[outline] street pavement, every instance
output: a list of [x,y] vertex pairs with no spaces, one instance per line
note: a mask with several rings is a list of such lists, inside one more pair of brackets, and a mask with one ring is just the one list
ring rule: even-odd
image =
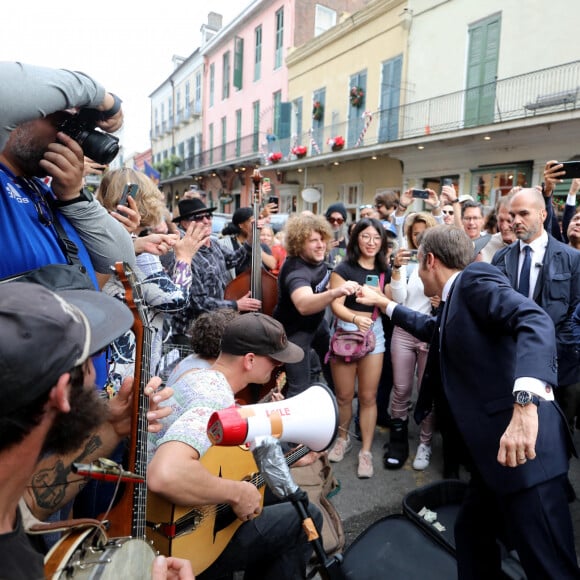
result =
[[[331,498],[342,518],[345,531],[347,546],[374,522],[389,514],[402,513],[402,502],[405,495],[413,490],[442,479],[442,461],[441,440],[437,433],[434,438],[432,461],[425,471],[413,471],[412,463],[418,442],[418,429],[411,418],[410,425],[410,458],[402,468],[394,471],[384,469],[382,462],[383,444],[388,441],[389,431],[377,427],[373,444],[374,476],[369,479],[358,479],[356,475],[360,442],[351,434],[353,447],[341,463],[333,463],[334,472],[340,483],[340,491]],[[575,530],[577,555],[580,555],[580,499],[576,500],[570,504]],[[580,498],[580,461],[576,458],[572,458],[570,466],[570,479],[579,498]],[[580,449],[580,436],[578,430],[575,435],[576,448]],[[461,479],[468,480],[468,476],[463,470],[460,475]]]

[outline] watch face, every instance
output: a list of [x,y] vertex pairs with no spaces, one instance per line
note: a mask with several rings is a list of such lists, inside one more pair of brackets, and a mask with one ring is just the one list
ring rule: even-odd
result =
[[531,401],[531,396],[529,392],[527,391],[519,391],[516,396],[516,402],[521,405],[526,405],[530,403]]

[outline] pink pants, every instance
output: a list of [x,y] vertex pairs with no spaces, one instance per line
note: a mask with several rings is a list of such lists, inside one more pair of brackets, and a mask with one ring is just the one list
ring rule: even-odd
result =
[[[393,372],[393,386],[391,404],[391,417],[399,419],[407,419],[416,370],[418,387],[421,383],[427,359],[429,345],[419,340],[396,325],[393,331],[391,343],[391,353]],[[430,446],[433,430],[433,412],[429,414],[421,423],[420,442]]]

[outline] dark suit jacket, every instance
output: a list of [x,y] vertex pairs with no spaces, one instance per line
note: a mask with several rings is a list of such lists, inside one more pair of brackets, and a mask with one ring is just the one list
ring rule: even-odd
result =
[[[560,242],[548,234],[548,243],[540,274],[534,290],[534,299],[549,315],[555,325],[558,353],[558,385],[568,385],[580,381],[580,350],[574,339],[572,329],[572,317],[575,309],[580,302],[580,252]],[[493,258],[492,264],[497,266],[508,278],[512,286],[516,287],[518,274],[519,240],[509,246],[498,251]]]
[[[444,391],[453,416],[467,446],[470,457],[488,486],[498,493],[504,494],[527,488],[567,472],[569,453],[573,448],[565,420],[557,404],[543,401],[539,408],[539,431],[536,447],[536,459],[516,468],[502,467],[497,461],[500,439],[512,417],[514,400],[512,393],[515,377],[534,377],[553,385],[556,380],[556,349],[553,323],[543,310],[511,288],[507,279],[492,266],[479,262],[470,265],[456,280],[444,308],[440,341],[441,371]],[[435,319],[398,305],[393,312],[393,322],[424,341],[434,332]]]

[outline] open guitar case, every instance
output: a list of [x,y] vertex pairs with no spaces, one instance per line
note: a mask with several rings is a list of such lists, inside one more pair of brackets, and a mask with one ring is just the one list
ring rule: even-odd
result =
[[[414,490],[405,496],[402,503],[402,513],[386,516],[374,523],[357,537],[344,553],[341,567],[343,577],[355,580],[369,580],[379,578],[387,580],[408,580],[418,578],[428,578],[432,580],[452,580],[457,578],[454,531],[454,526],[460,506],[467,490],[467,483],[459,480],[442,480]],[[502,571],[504,579],[525,580],[526,576],[517,558],[500,545],[502,552]]]

